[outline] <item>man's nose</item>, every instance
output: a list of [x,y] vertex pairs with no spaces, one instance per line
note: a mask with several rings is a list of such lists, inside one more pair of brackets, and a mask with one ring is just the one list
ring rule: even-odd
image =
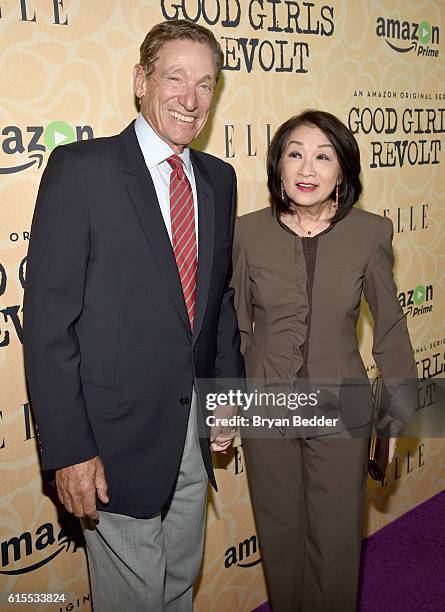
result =
[[180,101],[182,105],[186,110],[191,111],[195,110],[197,107],[197,98],[195,86],[191,84],[187,85],[183,93],[180,97]]

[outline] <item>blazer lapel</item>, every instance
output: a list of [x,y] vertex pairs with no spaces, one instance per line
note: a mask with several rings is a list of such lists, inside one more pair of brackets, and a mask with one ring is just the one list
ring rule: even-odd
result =
[[194,175],[196,184],[198,204],[198,263],[197,284],[195,314],[193,334],[193,342],[195,342],[200,332],[202,326],[207,305],[211,271],[213,262],[214,240],[215,206],[214,193],[208,182],[206,168],[195,151],[191,150]]
[[141,225],[154,259],[159,269],[160,275],[166,291],[175,307],[181,320],[190,334],[190,326],[187,311],[185,305],[182,288],[172,247],[162,215],[153,182],[150,173],[147,168],[132,124],[119,136],[124,147],[125,167],[124,172],[130,176],[126,188]]

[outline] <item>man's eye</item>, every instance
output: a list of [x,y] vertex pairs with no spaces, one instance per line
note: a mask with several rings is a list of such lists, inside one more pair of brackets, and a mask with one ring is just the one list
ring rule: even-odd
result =
[[199,88],[203,91],[207,93],[208,93],[212,92],[212,88],[210,85],[206,83],[203,83],[199,85]]

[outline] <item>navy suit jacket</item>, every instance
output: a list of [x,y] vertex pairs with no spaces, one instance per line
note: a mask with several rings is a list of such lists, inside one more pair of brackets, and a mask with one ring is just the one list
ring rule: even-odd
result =
[[[150,175],[137,140],[132,123],[120,135],[61,146],[53,150],[41,181],[31,233],[24,304],[24,340],[26,369],[43,468],[54,469],[78,463],[99,455],[104,463],[110,501],[105,509],[98,501],[98,508],[135,517],[148,517],[159,511],[170,495],[178,470],[184,445],[194,379],[214,377],[237,378],[244,374],[239,335],[233,303],[233,290],[229,288],[236,191],[236,178],[232,166],[208,154],[191,151],[197,190],[199,226],[199,249],[195,325],[191,332],[174,255]],[[210,479],[215,486],[208,440],[200,438],[201,452]]]

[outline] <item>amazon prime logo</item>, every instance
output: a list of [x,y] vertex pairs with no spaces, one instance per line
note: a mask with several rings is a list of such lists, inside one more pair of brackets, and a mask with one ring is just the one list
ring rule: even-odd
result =
[[61,521],[62,526],[57,535],[58,528],[49,522],[40,525],[34,532],[28,531],[15,535],[0,543],[1,559],[0,574],[9,575],[17,575],[31,572],[47,564],[64,551],[75,553],[77,549],[82,543],[82,535],[72,517],[64,517]]
[[378,17],[376,24],[376,35],[384,39],[388,46],[394,51],[400,53],[406,53],[413,52],[418,56],[439,58],[439,49],[433,46],[439,44],[440,33],[439,26],[433,25],[426,21],[423,21],[419,23],[389,18]]
[[261,563],[260,553],[258,543],[257,537],[254,533],[250,538],[247,538],[236,545],[231,546],[226,550],[224,564],[225,568],[227,569],[235,565],[242,568],[249,568]]
[[433,308],[433,285],[418,284],[415,288],[405,291],[400,292],[398,296],[399,301],[406,315],[410,317],[417,317],[432,312]]
[[43,162],[43,158],[46,151],[52,151],[55,147],[76,141],[90,139],[94,137],[92,126],[72,126],[62,121],[53,121],[45,127],[41,126],[29,126],[23,129],[14,125],[8,125],[1,130],[1,150],[7,156],[15,156],[14,160],[21,160],[12,164],[2,161],[0,163],[0,174],[12,174],[26,170],[34,166],[40,168]]

